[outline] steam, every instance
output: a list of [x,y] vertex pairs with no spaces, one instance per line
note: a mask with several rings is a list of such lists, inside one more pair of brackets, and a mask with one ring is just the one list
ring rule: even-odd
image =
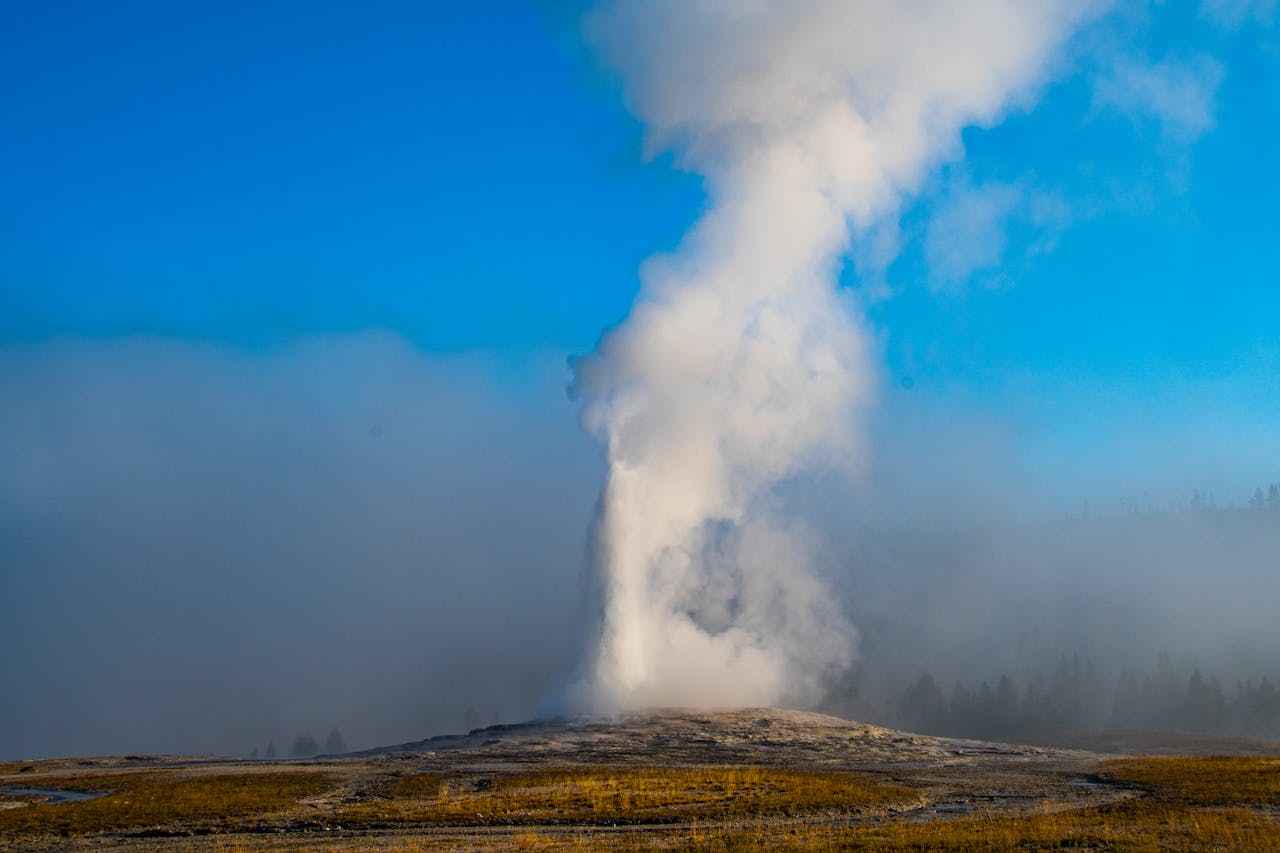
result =
[[605,334],[594,353],[576,365],[585,426],[606,446],[609,469],[596,530],[603,623],[585,697],[596,707],[813,703],[831,677],[850,667],[858,635],[812,568],[810,537],[777,508],[772,487],[789,477],[821,466],[855,470],[860,462],[859,427],[877,384],[873,342],[851,293],[837,289],[839,267],[852,242],[892,222],[903,198],[918,189],[931,166],[962,153],[960,129],[993,121],[1042,77],[1055,50],[1084,14],[1084,4],[1011,0],[956,2],[713,2],[709,0],[618,1],[603,4],[585,21],[588,38],[620,73],[631,107],[647,126],[650,154],[671,150],[680,164],[707,177],[708,210],[675,254],[646,264],[642,292],[625,323]]

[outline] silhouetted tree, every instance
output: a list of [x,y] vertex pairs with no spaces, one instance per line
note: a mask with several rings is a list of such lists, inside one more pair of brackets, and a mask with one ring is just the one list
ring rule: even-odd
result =
[[273,740],[269,740],[265,753],[265,759],[270,760],[277,758],[277,752]]
[[318,745],[314,737],[309,734],[305,734],[297,737],[294,741],[291,750],[291,755],[295,757],[310,757],[316,755],[319,751]]
[[1118,678],[1112,699],[1111,725],[1123,729],[1140,728],[1144,723],[1143,715],[1144,707],[1141,687],[1137,676],[1129,670],[1124,670]]
[[1223,720],[1225,707],[1225,700],[1219,683],[1215,677],[1206,682],[1197,668],[1188,679],[1184,705],[1186,723],[1191,729],[1199,731],[1211,730],[1217,728]]
[[975,694],[970,715],[970,723],[976,736],[983,738],[995,737],[997,732],[995,694],[987,681],[982,681]]
[[972,732],[975,715],[975,702],[973,693],[963,684],[957,680],[953,687],[949,707],[949,717],[947,734],[961,734]]
[[1058,714],[1052,700],[1045,691],[1040,679],[1036,678],[1028,684],[1022,706],[1020,728],[1025,734],[1040,734],[1054,731],[1059,728]]
[[324,752],[332,754],[342,753],[347,751],[345,740],[337,727],[333,727],[325,739]]
[[934,734],[944,733],[947,728],[948,709],[945,697],[931,674],[926,672],[921,675],[917,681],[904,692],[899,708],[902,726],[917,731]]
[[1018,694],[1013,681],[1008,675],[1002,674],[998,682],[993,699],[990,724],[993,731],[999,735],[1009,735],[1015,733],[1019,727],[1019,710]]
[[1149,711],[1146,725],[1156,727],[1176,727],[1183,724],[1179,718],[1185,693],[1183,684],[1167,652],[1162,651],[1158,656],[1156,673],[1151,680],[1151,687],[1146,705]]
[[1269,678],[1264,677],[1256,688],[1250,680],[1237,690],[1236,714],[1240,727],[1245,733],[1271,737],[1280,736],[1280,692]]

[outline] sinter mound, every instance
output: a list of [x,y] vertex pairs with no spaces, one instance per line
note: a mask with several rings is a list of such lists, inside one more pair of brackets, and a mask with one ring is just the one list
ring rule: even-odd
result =
[[764,708],[726,710],[692,710],[668,709],[623,713],[610,718],[574,717],[476,729],[465,735],[450,735],[371,750],[360,755],[416,754],[454,762],[464,755],[471,761],[488,763],[547,764],[558,762],[620,764],[742,764],[833,769],[856,769],[904,763],[926,763],[945,767],[992,760],[1070,760],[1090,757],[1085,751],[918,735],[812,712]]

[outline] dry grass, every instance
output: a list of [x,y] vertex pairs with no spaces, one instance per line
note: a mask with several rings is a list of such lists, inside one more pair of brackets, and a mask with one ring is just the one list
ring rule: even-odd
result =
[[260,816],[293,806],[299,798],[323,792],[329,785],[324,774],[312,772],[282,772],[226,774],[191,778],[164,772],[139,772],[119,774],[85,774],[63,777],[44,777],[31,782],[43,788],[88,791],[111,791],[104,796],[85,801],[55,804],[39,803],[0,811],[0,838],[24,835],[78,835],[179,824],[183,826],[229,826],[244,818]]
[[[309,819],[289,823],[296,830],[316,829],[315,819],[357,830],[347,837],[221,835],[219,850],[372,849],[411,851],[497,846],[507,849],[661,850],[700,849],[733,851],[765,848],[815,850],[1044,850],[1068,848],[1129,851],[1280,850],[1280,758],[1162,757],[1104,761],[1101,776],[1132,788],[1133,798],[1102,807],[1067,809],[1051,801],[1031,813],[903,822],[890,812],[922,802],[919,794],[908,789],[875,784],[855,774],[786,771],[747,767],[683,768],[568,767],[513,774],[418,774],[397,778],[372,791],[377,801],[309,812]],[[195,778],[155,771],[69,776],[78,789],[112,787],[116,794],[82,803],[26,806],[0,812],[0,841],[30,832],[74,834],[158,825],[225,828],[292,807],[300,797],[326,790],[329,784],[320,773],[241,773]],[[878,824],[850,825],[867,815],[880,815]],[[361,832],[382,828],[386,834]],[[44,777],[39,785],[56,786]]]
[[[852,830],[839,835],[836,846],[856,846],[874,849],[940,850],[1010,849],[1039,850],[1070,848],[1121,850],[1257,850],[1280,849],[1280,825],[1273,819],[1240,809],[1213,811],[1138,803],[1110,807],[1011,817],[993,817],[899,825],[875,830]],[[818,848],[831,846],[827,839],[816,839]]]
[[26,777],[25,774],[42,771],[48,762],[36,760],[30,761],[14,761],[0,762],[0,777],[7,777],[0,785],[20,785]]
[[1121,759],[1106,762],[1105,773],[1108,777],[1142,786],[1153,790],[1161,799],[1197,806],[1280,806],[1280,757],[1211,756],[1191,757],[1168,757]]
[[745,850],[781,840],[784,846],[803,849],[974,850],[985,849],[1043,850],[1073,848],[1131,851],[1184,850],[1280,850],[1280,824],[1275,807],[1280,804],[1280,759],[1249,757],[1164,757],[1114,760],[1104,763],[1105,776],[1122,783],[1139,785],[1148,790],[1145,796],[1106,807],[1044,812],[1027,815],[993,816],[855,828],[808,827],[784,839],[728,831],[706,840],[707,847],[729,850]]
[[889,823],[873,826],[841,826],[797,820],[763,822],[750,826],[711,822],[674,832],[655,829],[647,832],[560,839],[560,844],[593,850],[660,850],[683,849],[746,851],[765,848],[811,850],[1059,850],[1064,848],[1119,851],[1280,850],[1280,821],[1277,817],[1280,760],[1265,758],[1132,758],[1105,762],[1105,774],[1115,781],[1143,787],[1137,798],[1101,808],[1054,810],[1056,804],[1046,803],[1043,812],[1018,815],[993,815],[916,823]]
[[751,767],[678,768],[582,767],[564,768],[486,778],[420,774],[396,780],[380,789],[381,802],[349,807],[338,814],[335,820],[344,825],[411,823],[436,824],[566,824],[597,825],[680,822],[694,819],[863,813],[922,802],[918,794],[908,789],[871,783],[851,774],[775,770]]

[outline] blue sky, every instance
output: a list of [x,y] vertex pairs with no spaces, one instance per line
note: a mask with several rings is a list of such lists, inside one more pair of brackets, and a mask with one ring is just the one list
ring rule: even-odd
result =
[[603,324],[622,316],[634,286],[636,265],[647,253],[675,242],[698,202],[697,181],[637,162],[638,130],[559,45],[542,10],[525,4],[383,4],[356,12],[347,4],[222,4],[27,4],[5,32],[0,71],[18,86],[6,86],[1,216],[9,236],[0,250],[0,336],[9,341],[62,334],[117,335],[142,332],[258,343],[304,334],[382,327],[398,330],[429,350],[588,348]]
[[[0,140],[0,346],[40,343],[63,335],[96,338],[155,335],[255,349],[318,334],[390,329],[427,352],[496,353],[508,359],[589,351],[602,329],[625,316],[644,257],[674,247],[704,205],[699,177],[642,157],[642,130],[575,40],[570,15],[558,6],[527,3],[237,4],[67,3],[11,5],[0,41],[4,132]],[[870,262],[856,246],[842,281],[862,294],[880,339],[889,387],[970,399],[1041,428],[1048,442],[1099,442],[1085,420],[1064,422],[1063,413],[1116,409],[1116,417],[1168,419],[1190,406],[1232,409],[1244,423],[1274,423],[1280,306],[1274,279],[1280,252],[1280,67],[1273,10],[1266,3],[1126,4],[1081,35],[1050,81],[996,127],[966,130],[963,151],[905,206],[894,252]],[[1135,68],[1149,75],[1130,86],[1116,84]]]

